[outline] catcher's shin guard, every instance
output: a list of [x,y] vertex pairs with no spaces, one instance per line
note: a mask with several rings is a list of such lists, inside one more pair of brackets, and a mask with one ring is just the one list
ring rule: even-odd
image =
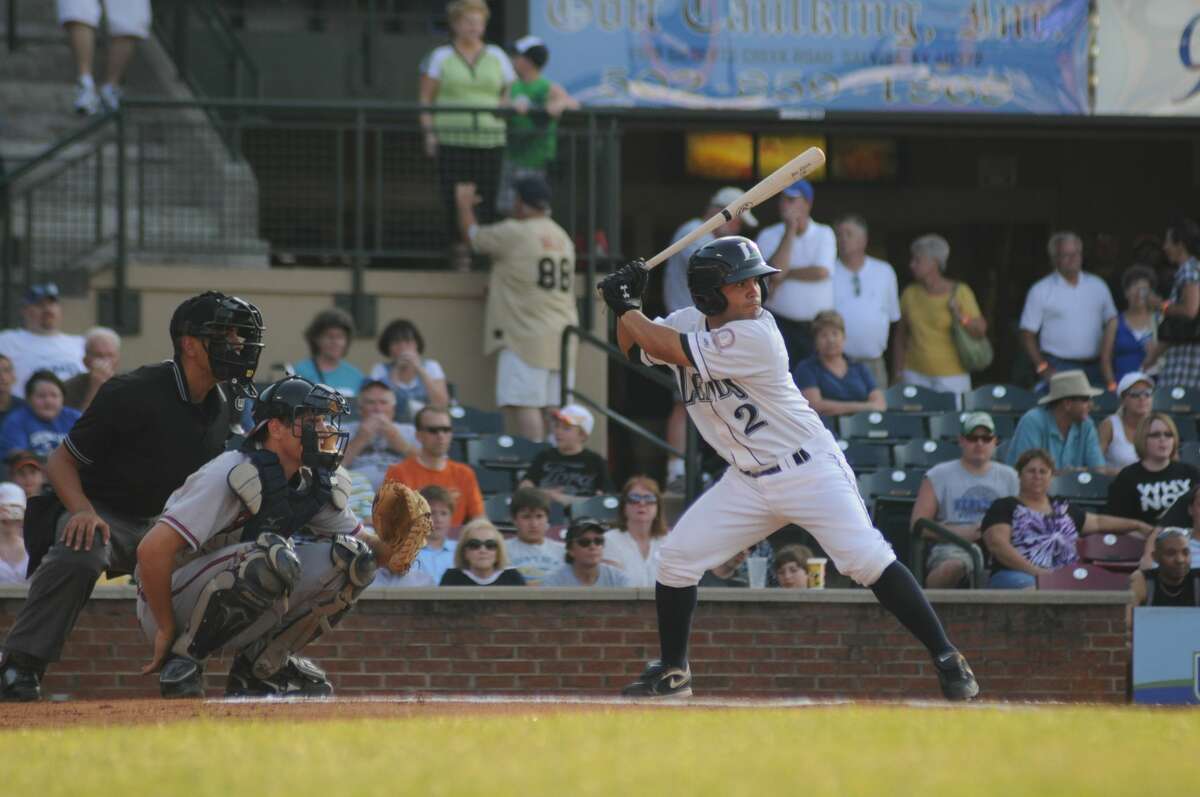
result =
[[249,627],[271,608],[274,603],[290,594],[300,578],[301,564],[290,541],[271,533],[260,534],[251,549],[245,553],[237,569],[224,571],[211,580],[199,596],[185,631],[176,641],[172,649],[176,654],[201,661]]

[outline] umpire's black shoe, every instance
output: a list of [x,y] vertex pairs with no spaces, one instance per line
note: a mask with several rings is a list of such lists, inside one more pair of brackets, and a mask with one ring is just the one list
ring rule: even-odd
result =
[[952,701],[968,701],[977,697],[980,691],[979,686],[971,669],[964,656],[955,650],[935,658],[935,663],[942,692],[945,698]]
[[40,673],[36,670],[19,666],[6,656],[0,664],[0,702],[32,702],[41,699]]
[[169,699],[186,698],[202,698],[204,694],[202,664],[188,657],[175,654],[171,654],[164,663],[159,676],[161,697]]
[[692,696],[690,668],[669,667],[656,660],[650,663],[636,681],[622,689],[622,696],[647,699],[680,698]]
[[265,679],[254,676],[252,664],[241,655],[235,657],[226,685],[226,697],[329,697],[333,695],[333,688],[324,671],[310,659],[295,655],[289,656],[283,667],[273,675]]

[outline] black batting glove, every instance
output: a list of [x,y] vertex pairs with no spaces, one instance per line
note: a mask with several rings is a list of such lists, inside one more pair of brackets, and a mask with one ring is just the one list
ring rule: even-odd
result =
[[630,310],[640,310],[642,306],[642,293],[647,282],[648,272],[638,264],[642,261],[633,261],[603,279],[598,287],[607,305],[618,318]]

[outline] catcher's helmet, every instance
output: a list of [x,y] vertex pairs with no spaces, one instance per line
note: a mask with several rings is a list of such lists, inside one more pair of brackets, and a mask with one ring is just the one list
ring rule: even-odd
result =
[[[294,429],[297,421],[301,422],[304,465],[335,468],[340,462],[350,435],[340,430],[342,417],[348,413],[348,402],[341,394],[327,385],[314,383],[300,376],[290,376],[268,385],[255,401],[252,411],[254,426],[247,438],[252,439],[272,418],[284,421]],[[318,433],[314,424],[317,417],[325,417],[327,429]]]
[[195,337],[203,341],[208,354],[210,367],[216,380],[227,382],[247,396],[255,395],[252,379],[256,371],[263,344],[262,340],[265,329],[260,311],[256,306],[240,298],[213,291],[209,291],[184,301],[175,311],[170,322],[170,336],[175,343],[183,336]]
[[757,245],[749,239],[742,236],[726,236],[714,240],[696,250],[689,258],[687,276],[688,287],[696,307],[707,316],[719,315],[726,309],[728,302],[721,290],[724,285],[732,284],[758,276],[763,303],[768,295],[767,276],[780,272],[765,262]]

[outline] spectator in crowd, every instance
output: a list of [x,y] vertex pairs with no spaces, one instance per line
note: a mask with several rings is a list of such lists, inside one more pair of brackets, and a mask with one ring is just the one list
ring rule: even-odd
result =
[[64,402],[66,406],[82,412],[86,410],[102,385],[115,375],[119,366],[121,339],[115,331],[106,327],[94,327],[84,334],[84,372],[72,376],[64,382]]
[[485,519],[477,519],[465,525],[462,530],[454,558],[455,567],[445,571],[439,583],[443,586],[524,586],[526,582],[519,571],[511,568],[504,540],[495,526]]
[[[506,140],[504,119],[489,112],[421,112],[420,122],[424,135],[424,150],[427,157],[436,159],[442,200],[446,215],[446,236],[451,245],[451,266],[460,270],[470,269],[470,253],[465,243],[456,243],[458,237],[455,207],[455,184],[462,182],[476,182],[482,199],[479,211],[480,221],[490,223],[495,217],[498,188]],[[422,106],[436,106],[443,109],[451,106],[498,107],[507,101],[510,84],[517,78],[512,65],[503,48],[485,43],[483,39],[490,12],[484,0],[454,0],[446,6],[451,32],[451,43],[437,47],[423,60],[420,68],[419,99]]]
[[[149,0],[92,0],[58,0],[59,23],[64,27],[77,71],[76,92],[73,105],[79,115],[93,115],[103,108],[112,111],[119,107],[122,81],[136,48],[137,41],[148,38],[151,21],[151,9]],[[96,33],[100,25],[103,8],[109,34],[105,82],[97,89],[93,73]]]
[[1017,496],[999,498],[988,510],[981,524],[985,541],[994,561],[988,587],[1002,589],[1028,589],[1036,586],[1036,578],[1078,561],[1076,543],[1080,534],[1140,532],[1147,535],[1152,532],[1151,526],[1141,521],[1087,512],[1065,501],[1047,495],[1055,467],[1054,458],[1044,449],[1034,448],[1023,452],[1016,464],[1020,487]]
[[547,172],[557,157],[557,123],[564,110],[579,110],[580,104],[558,84],[550,81],[542,73],[549,58],[549,51],[543,39],[530,35],[517,40],[511,47],[511,59],[516,78],[509,91],[511,105],[517,114],[508,119],[507,155],[500,194],[499,210],[508,214],[513,207],[516,181],[528,177],[547,179]]
[[436,485],[428,485],[419,491],[429,504],[431,511],[431,529],[425,544],[417,559],[420,569],[430,575],[434,583],[440,583],[443,574],[454,565],[456,542],[448,537],[452,527],[452,521],[456,504],[454,497],[446,488]]
[[450,416],[446,410],[434,407],[423,407],[417,414],[415,421],[419,449],[402,461],[389,467],[384,481],[398,481],[413,489],[420,490],[429,485],[437,485],[447,489],[454,500],[455,505],[451,521],[451,526],[460,526],[469,520],[486,519],[482,495],[474,472],[468,465],[451,460],[449,454],[453,431]]
[[10,413],[0,427],[0,450],[7,452],[18,450],[28,450],[40,457],[49,457],[80,417],[81,412],[63,405],[63,383],[52,371],[36,371],[26,383],[26,404]]
[[806,545],[794,544],[781,547],[774,557],[771,566],[776,578],[777,586],[784,589],[806,589],[810,586],[806,566],[809,559],[813,557],[813,553]]
[[[998,442],[993,418],[985,412],[971,412],[964,417],[958,441],[961,451],[960,459],[937,464],[929,469],[922,480],[910,519],[910,527],[921,519],[932,519],[969,543],[981,541],[980,523],[991,505],[999,498],[1018,495],[1018,474],[1008,465],[993,461]],[[925,586],[929,588],[955,588],[968,584],[975,574],[973,560],[967,551],[953,543],[941,542],[927,530],[922,536],[930,543],[925,562],[926,573]]]
[[450,399],[444,370],[438,361],[424,356],[425,340],[415,325],[407,319],[397,319],[388,324],[377,341],[377,348],[386,361],[376,364],[367,379],[386,383],[396,395],[396,420],[407,423],[422,406],[449,407]]
[[[692,254],[702,246],[719,237],[741,234],[744,225],[757,226],[758,222],[755,216],[748,210],[717,227],[712,233],[702,236],[669,259],[663,267],[663,300],[667,314],[694,305],[687,283],[687,263]],[[720,189],[713,195],[701,216],[688,219],[677,229],[671,239],[672,244],[688,235],[705,221],[738,199],[744,191],[735,187],[728,186]],[[673,406],[667,422],[667,443],[676,450],[683,451],[686,445],[686,411],[676,387]],[[686,467],[683,457],[669,455],[667,465],[668,490],[676,483],[682,484]]]
[[1200,472],[1192,465],[1179,461],[1179,437],[1176,425],[1170,416],[1164,413],[1154,412],[1141,419],[1134,436],[1134,446],[1138,460],[1122,469],[1109,487],[1106,511],[1111,515],[1137,519],[1153,525],[1164,512],[1200,482]]
[[45,460],[26,450],[16,450],[8,452],[5,459],[9,479],[24,490],[28,499],[41,494],[46,483]]
[[563,543],[547,538],[550,504],[546,494],[535,488],[523,487],[513,493],[509,507],[512,520],[516,528],[516,537],[508,541],[507,545],[511,566],[520,571],[527,584],[538,587],[547,575],[557,570],[562,564],[565,550]]
[[1158,531],[1153,538],[1153,561],[1157,567],[1139,570],[1131,574],[1130,581],[1134,605],[1165,607],[1200,607],[1200,568],[1192,566],[1192,551],[1189,544],[1190,530],[1178,527],[1167,527]]
[[[1160,317],[1157,308],[1160,303],[1154,291],[1156,276],[1151,268],[1141,265],[1134,265],[1123,272],[1121,283],[1126,303],[1125,310],[1118,315],[1116,334],[1111,342],[1102,353],[1102,359],[1111,363],[1114,376],[1119,385],[1127,374],[1140,371],[1149,353],[1150,344],[1154,341]],[[1109,344],[1107,336],[1104,341]]]
[[[327,308],[316,315],[305,330],[304,337],[310,352],[310,357],[292,364],[291,372],[315,383],[328,385],[350,399],[360,391],[364,378],[363,372],[346,360],[355,332],[354,320],[349,314],[338,308]],[[385,352],[384,357],[391,356]]]
[[578,518],[568,528],[566,534],[565,563],[545,578],[544,587],[632,587],[627,576],[622,570],[602,562],[605,553],[606,531],[598,521],[590,518]]
[[752,549],[744,549],[739,551],[727,561],[705,572],[698,585],[698,587],[749,588],[749,575],[746,561]]
[[971,377],[963,366],[954,343],[951,326],[960,323],[973,338],[985,338],[988,328],[970,286],[950,279],[945,274],[950,253],[949,243],[939,235],[926,235],[915,239],[911,245],[910,269],[915,279],[900,296],[901,319],[893,345],[893,377],[898,381],[945,392],[964,393],[971,390]]
[[837,416],[872,410],[882,411],[886,409],[886,400],[882,389],[877,385],[871,370],[866,364],[849,361],[843,353],[846,340],[846,328],[842,317],[837,311],[827,310],[817,314],[812,323],[817,353],[795,365],[792,376],[796,384],[815,411],[824,416]]
[[1038,401],[1039,405],[1026,412],[1019,421],[1007,454],[1007,461],[1011,465],[1017,462],[1024,452],[1034,449],[1045,449],[1064,471],[1084,469],[1111,471],[1104,458],[1095,425],[1088,415],[1093,397],[1103,392],[1090,385],[1084,372],[1080,370],[1056,372],[1050,379],[1048,393]]
[[0,584],[24,584],[27,580],[28,555],[24,544],[23,525],[26,503],[26,495],[21,487],[11,482],[0,482]]
[[1120,404],[1116,412],[1101,422],[1098,427],[1099,443],[1109,469],[1119,470],[1138,461],[1139,457],[1133,442],[1138,426],[1149,414],[1152,407],[1153,379],[1144,373],[1133,371],[1122,376],[1117,388]]
[[65,334],[61,331],[62,313],[58,286],[52,282],[32,285],[24,295],[21,309],[23,328],[0,331],[0,353],[7,357],[14,366],[15,378],[10,389],[15,396],[24,396],[26,381],[34,371],[50,370],[61,379],[67,379],[83,371],[84,345],[82,336]]
[[633,587],[653,587],[656,581],[659,552],[668,530],[661,509],[661,491],[657,481],[644,475],[636,475],[627,480],[621,491],[619,499],[617,527],[606,532],[606,560],[623,570]]
[[15,373],[13,363],[8,356],[0,354],[0,424],[15,408],[26,405],[24,399],[13,394],[12,389],[15,379]]
[[[1200,262],[1196,259],[1200,253],[1200,226],[1190,220],[1182,220],[1167,229],[1163,247],[1167,260],[1177,268],[1168,301],[1163,310],[1163,317],[1195,320],[1200,313]],[[1165,343],[1159,342],[1154,345],[1143,367],[1147,370],[1161,358],[1162,364],[1158,374],[1158,385],[1170,387],[1200,388],[1200,341],[1194,342]]]
[[382,483],[388,468],[412,454],[415,449],[415,440],[410,438],[406,428],[394,420],[396,410],[395,395],[388,385],[378,380],[369,380],[364,384],[358,397],[358,404],[361,420],[347,423],[345,429],[351,435],[341,464],[349,470],[360,472],[367,477],[373,490],[377,491]]
[[593,428],[594,420],[590,412],[580,404],[570,404],[555,413],[555,446],[539,452],[522,478],[521,486],[537,487],[547,492],[551,499],[563,504],[569,504],[588,497],[611,493],[613,488],[605,459],[584,446]]
[[1044,386],[1055,373],[1068,370],[1082,370],[1093,385],[1115,389],[1116,383],[1110,359],[1101,355],[1111,350],[1117,329],[1117,313],[1110,290],[1104,280],[1083,270],[1083,245],[1078,235],[1068,230],[1052,234],[1047,248],[1055,270],[1034,284],[1029,290],[1020,321],[1020,334],[1022,343]]
[[774,315],[787,349],[789,370],[813,353],[813,343],[811,322],[820,311],[834,309],[833,273],[837,244],[833,229],[810,218],[814,200],[814,189],[807,180],[799,180],[783,190],[779,200],[781,222],[763,229],[757,239],[757,244],[771,266],[781,271],[770,277],[768,297],[765,306]]
[[[550,189],[543,177],[526,177],[517,181],[513,218],[494,224],[479,227],[474,216],[475,184],[460,184],[456,198],[461,234],[475,250],[493,257],[485,310],[483,351],[485,356],[498,352],[496,399],[511,432],[535,441],[545,440],[550,409],[558,403],[563,378],[573,385],[573,367],[568,363],[568,374],[561,373],[562,331],[578,323],[573,277],[575,268],[574,246],[568,234],[550,216]],[[569,363],[574,357],[574,347],[568,353]]]
[[868,226],[864,218],[856,214],[847,214],[835,224],[838,254],[833,273],[834,307],[846,322],[845,354],[851,363],[861,363],[869,369],[877,386],[885,389],[889,383],[884,355],[888,345],[890,333],[901,318],[897,278],[892,265],[867,254]]

